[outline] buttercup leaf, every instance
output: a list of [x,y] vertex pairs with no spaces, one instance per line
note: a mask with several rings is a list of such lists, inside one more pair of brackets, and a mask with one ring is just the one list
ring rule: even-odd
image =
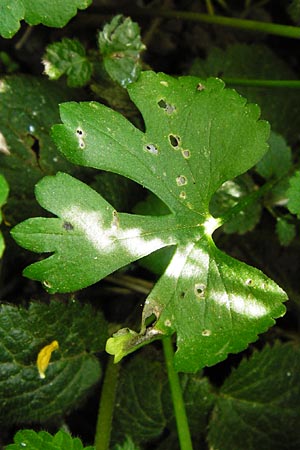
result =
[[[173,78],[167,75],[144,71],[136,83],[128,86],[129,95],[141,112],[145,123],[145,132],[139,130],[121,115],[98,103],[69,103],[61,105],[61,117],[64,124],[53,126],[53,137],[60,150],[72,163],[118,173],[137,182],[150,190],[166,204],[171,213],[161,216],[147,216],[119,213],[96,192],[71,176],[60,173],[53,177],[47,177],[38,183],[36,193],[39,204],[59,218],[37,218],[26,221],[14,228],[13,237],[23,246],[34,251],[53,253],[50,257],[25,268],[25,275],[41,281],[50,292],[66,292],[85,287],[121,267],[166,246],[176,245],[176,249],[168,266],[145,302],[140,333],[124,330],[108,340],[107,347],[119,359],[152,339],[177,332],[176,369],[183,371],[195,371],[206,365],[212,365],[225,358],[229,352],[241,351],[262,332],[274,323],[274,319],[284,314],[285,293],[261,272],[224,254],[213,244],[212,233],[222,222],[210,214],[210,198],[224,182],[245,172],[260,160],[266,151],[269,128],[267,122],[259,120],[259,106],[250,104],[233,90],[224,88],[223,82],[214,78],[204,80],[194,77]],[[147,318],[154,315],[156,322],[150,327],[145,326]]]

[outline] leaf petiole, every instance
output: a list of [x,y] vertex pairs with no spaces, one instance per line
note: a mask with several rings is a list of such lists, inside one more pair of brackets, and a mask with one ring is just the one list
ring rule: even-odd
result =
[[171,337],[167,337],[162,340],[164,353],[168,376],[171,393],[175,415],[177,427],[179,441],[181,450],[193,450],[192,442],[187,418],[183,397],[178,374],[175,370],[174,365],[174,355]]

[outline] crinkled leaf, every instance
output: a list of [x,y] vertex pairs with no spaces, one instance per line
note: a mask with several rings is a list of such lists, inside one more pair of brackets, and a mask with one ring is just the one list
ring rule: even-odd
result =
[[284,246],[288,246],[296,236],[296,229],[295,224],[291,223],[290,223],[284,218],[278,218],[276,224],[276,232],[278,236],[280,244]]
[[84,447],[80,439],[78,438],[73,438],[68,434],[63,431],[59,431],[53,436],[46,431],[42,431],[36,432],[33,430],[27,429],[29,430],[21,430],[16,433],[14,437],[14,444],[11,444],[5,447],[5,450],[19,450],[23,448],[31,450],[94,450],[93,446]]
[[6,77],[0,80],[0,161],[1,171],[5,176],[9,184],[12,193],[7,206],[7,212],[8,220],[12,223],[25,218],[30,214],[36,214],[41,212],[33,201],[34,184],[44,175],[54,173],[58,170],[74,172],[75,167],[70,164],[58,153],[49,135],[49,129],[59,118],[57,104],[70,98],[70,91],[57,85],[56,83],[34,77],[20,75]]
[[[220,222],[209,214],[210,198],[224,182],[239,175],[258,162],[266,151],[269,128],[267,123],[259,120],[259,107],[248,103],[233,90],[224,89],[224,84],[218,79],[200,80],[194,77],[173,78],[163,74],[146,72],[128,88],[131,98],[143,114],[147,131],[140,131],[118,113],[98,103],[69,103],[61,106],[61,116],[64,123],[53,128],[53,136],[61,151],[74,163],[115,172],[132,179],[156,194],[169,208],[170,214],[162,216],[146,216],[118,213],[98,194],[81,182],[64,173],[45,178],[38,184],[36,194],[40,205],[59,217],[49,219],[37,218],[28,220],[13,229],[14,238],[23,246],[37,252],[51,252],[53,255],[28,267],[25,271],[26,276],[42,281],[50,292],[75,290],[95,282],[118,268],[166,246],[177,245],[176,250],[168,267],[146,300],[140,333],[125,329],[108,341],[107,350],[118,355],[116,360],[152,339],[177,332],[177,348],[175,363],[178,370],[194,371],[205,365],[212,365],[225,358],[229,352],[238,352],[274,323],[273,319],[284,314],[285,293],[261,272],[228,256],[217,249],[211,237]],[[146,319],[154,314],[157,320],[153,327],[146,328]]]
[[59,42],[55,42],[47,46],[43,59],[43,63],[45,67],[45,72],[50,79],[58,80],[63,75],[67,75],[67,84],[71,87],[78,87],[83,86],[89,82],[92,72],[92,66],[87,57],[85,49],[79,41],[75,39],[64,38]]
[[139,25],[131,20],[129,17],[125,18],[121,15],[116,15],[111,22],[105,25],[103,29],[99,34],[98,41],[100,52],[103,56],[104,66],[110,77],[124,87],[133,82],[137,79],[141,71],[140,56],[145,47],[141,40]]
[[297,215],[298,219],[300,219],[300,172],[298,171],[290,178],[289,183],[289,187],[287,191],[287,193],[288,201],[287,206],[290,212]]
[[[142,352],[122,366],[118,387],[116,406],[114,417],[113,429],[115,430],[114,439],[118,441],[123,440],[123,436],[130,435],[135,443],[142,444],[158,438],[168,429],[168,433],[176,432],[176,426],[172,401],[165,365],[161,360],[157,352],[150,349]],[[190,429],[196,449],[196,444],[205,433],[210,413],[212,409],[215,397],[212,393],[212,388],[207,378],[199,374],[182,374],[180,380]]]
[[[54,417],[63,415],[76,407],[80,401],[86,397],[89,390],[100,378],[101,372],[98,360],[92,353],[103,350],[107,332],[105,322],[101,314],[97,313],[88,305],[83,306],[76,302],[70,302],[66,304],[53,300],[49,305],[38,303],[31,303],[29,309],[6,305],[2,305],[0,311],[0,419],[1,423],[36,422],[42,422]],[[56,339],[60,348],[53,353],[44,379],[40,378],[36,363],[37,356],[41,349]]]
[[20,21],[24,19],[30,25],[42,24],[51,27],[62,27],[73,17],[77,14],[77,9],[84,9],[88,7],[92,0],[65,0],[62,2],[59,0],[1,0],[0,7],[0,15],[1,19],[0,24],[0,34],[5,38],[10,38],[20,29]]
[[291,0],[291,1],[288,6],[287,10],[290,16],[295,23],[299,24],[300,20],[300,1],[298,0]]
[[300,445],[300,411],[299,407],[300,397],[300,387],[299,383],[300,369],[300,354],[299,347],[289,344],[283,345],[279,344],[271,348],[267,346],[260,352],[255,352],[249,360],[243,360],[238,369],[234,370],[222,387],[210,421],[208,438],[210,447],[225,450],[254,450],[261,449],[284,450],[298,450]]
[[[196,59],[191,70],[191,74],[203,77],[214,76],[232,78],[290,80],[298,78],[291,68],[267,46],[259,45],[233,44],[229,46],[224,50],[217,48],[213,48],[210,52],[206,60]],[[250,101],[259,104],[261,108],[263,118],[269,120],[273,130],[286,137],[288,141],[298,139],[298,131],[300,127],[300,117],[298,113],[298,107],[300,99],[299,89],[275,89],[237,86],[236,90],[243,95]]]
[[[9,191],[9,187],[4,177],[0,173],[0,208],[5,204],[8,196]],[[0,257],[1,259],[5,246],[5,245],[2,233],[0,231]],[[1,208],[0,211],[0,224],[2,221],[2,217]]]
[[262,159],[256,166],[256,171],[262,176],[267,179],[274,177],[280,178],[290,170],[292,166],[292,162],[291,149],[286,143],[285,139],[281,136],[273,132],[271,132],[269,140],[269,149]]
[[[217,217],[222,216],[229,208],[233,207],[241,200],[254,191],[255,185],[252,179],[249,175],[245,174],[233,180],[226,181],[219,189],[213,197],[210,206],[211,213]],[[243,234],[253,229],[259,221],[261,212],[261,205],[259,201],[247,206],[232,219],[226,223],[223,228],[226,233],[236,233]]]

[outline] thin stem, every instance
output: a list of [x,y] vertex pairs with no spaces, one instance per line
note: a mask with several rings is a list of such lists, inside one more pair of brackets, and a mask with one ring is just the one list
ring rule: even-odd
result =
[[[300,38],[300,27],[294,26],[277,24],[266,22],[242,19],[223,16],[200,13],[188,11],[179,11],[166,9],[134,8],[125,8],[121,11],[125,14],[140,17],[144,16],[149,17],[159,17],[170,18],[214,24],[223,26],[259,32],[291,38],[298,39]],[[109,12],[113,13],[112,8],[105,8],[105,12],[102,7],[100,13]]]
[[256,79],[231,78],[230,78],[224,77],[223,80],[226,84],[236,86],[260,87],[275,88],[287,88],[300,89],[300,80],[278,80]]
[[183,397],[178,374],[175,370],[174,365],[174,354],[173,349],[172,342],[170,337],[165,337],[162,341],[169,382],[173,403],[176,421],[179,440],[181,450],[193,450],[189,427]]
[[118,380],[119,373],[120,369],[120,364],[114,364],[112,356],[108,358],[108,362],[105,373],[101,395],[98,414],[96,427],[95,442],[95,450],[108,450],[109,448],[111,432],[112,423]]

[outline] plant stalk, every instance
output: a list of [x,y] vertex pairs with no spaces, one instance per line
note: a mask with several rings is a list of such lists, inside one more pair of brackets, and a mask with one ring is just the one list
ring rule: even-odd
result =
[[109,357],[105,373],[102,389],[99,407],[96,428],[95,441],[94,445],[96,450],[109,450],[110,439],[111,433],[113,414],[115,403],[119,372],[120,370],[120,364],[114,364],[113,360],[114,360],[113,356]]
[[177,426],[178,436],[181,450],[193,450],[191,437],[184,402],[181,388],[178,374],[175,370],[174,365],[174,354],[173,349],[172,342],[170,337],[165,337],[162,341],[169,382],[175,415],[176,422]]
[[[167,9],[133,8],[124,8],[119,11],[125,14],[140,17],[161,17],[171,19],[173,18],[182,20],[214,24],[222,26],[258,32],[296,39],[300,39],[300,27],[288,25],[277,24],[266,22],[216,15],[186,11],[179,11]],[[110,8],[101,8],[98,13],[102,14],[109,13],[113,14],[115,12]]]

